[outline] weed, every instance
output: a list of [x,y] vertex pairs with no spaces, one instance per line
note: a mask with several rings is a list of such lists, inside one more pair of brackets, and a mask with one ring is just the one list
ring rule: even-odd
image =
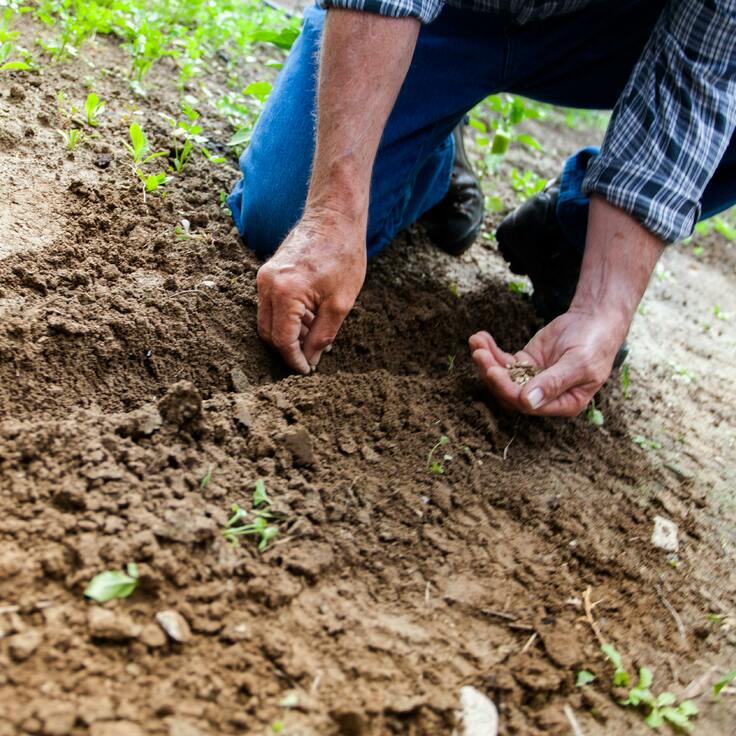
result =
[[[427,468],[430,473],[438,475],[444,474],[445,470],[444,464],[438,460],[433,459],[435,453],[439,448],[449,444],[449,437],[445,435],[442,435],[439,440],[430,450],[427,457]],[[450,455],[445,454],[442,459],[446,461],[452,458]]]
[[96,93],[92,92],[87,97],[85,103],[85,115],[87,124],[93,127],[97,127],[98,123],[98,117],[102,112],[107,104],[99,98],[99,97]]
[[137,587],[139,580],[138,569],[136,563],[129,563],[125,571],[105,571],[93,577],[84,592],[85,596],[99,602],[103,602],[118,598],[125,598],[131,595]]
[[448,373],[452,373],[454,369],[455,362],[456,356],[455,354],[451,354],[447,356],[447,371]]
[[[223,537],[234,546],[238,546],[240,536],[257,536],[259,551],[264,551],[271,540],[279,534],[278,526],[274,523],[278,518],[270,509],[272,502],[266,493],[265,484],[260,478],[256,483],[252,498],[252,510],[248,512],[237,504],[231,506],[232,515],[228,520],[226,525],[222,532]],[[253,521],[249,523],[245,522],[249,516],[253,516]]]
[[586,420],[594,426],[599,427],[604,426],[604,417],[601,411],[596,406],[595,399],[592,399],[586,411]]

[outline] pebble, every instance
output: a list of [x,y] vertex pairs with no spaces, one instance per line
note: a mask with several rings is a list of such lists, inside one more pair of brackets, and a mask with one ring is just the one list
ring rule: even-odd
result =
[[174,610],[167,610],[156,613],[156,620],[159,625],[174,642],[185,643],[191,640],[191,631],[189,625],[182,615]]
[[459,726],[456,732],[457,736],[496,736],[498,732],[498,712],[494,703],[487,696],[470,686],[461,687],[460,694],[461,715]]
[[88,614],[88,623],[90,634],[93,638],[104,639],[112,641],[124,641],[138,637],[141,632],[141,627],[135,623],[125,614],[99,607],[93,607]]
[[140,636],[140,641],[149,648],[160,648],[165,646],[167,640],[165,634],[160,627],[154,624],[148,624],[144,626]]
[[9,637],[8,642],[9,653],[14,660],[18,662],[26,660],[34,653],[43,640],[42,634],[36,629],[28,629],[28,630]]
[[240,393],[245,393],[251,388],[251,384],[243,370],[235,366],[230,372],[230,378],[232,386],[235,392]]
[[658,548],[668,552],[677,552],[679,549],[678,534],[678,526],[673,522],[661,516],[654,516],[654,527],[651,539],[652,544]]

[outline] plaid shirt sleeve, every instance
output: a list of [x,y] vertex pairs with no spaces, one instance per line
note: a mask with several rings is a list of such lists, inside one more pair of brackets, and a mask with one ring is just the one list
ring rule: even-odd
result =
[[625,210],[667,244],[690,235],[700,214],[700,198],[728,145],[736,125],[736,0],[670,0],[659,19],[654,31],[615,107],[599,156],[591,162],[582,186],[586,193],[599,193],[609,202]]
[[341,8],[365,11],[391,17],[415,17],[425,24],[432,22],[440,13],[444,4],[444,0],[317,0],[320,8]]

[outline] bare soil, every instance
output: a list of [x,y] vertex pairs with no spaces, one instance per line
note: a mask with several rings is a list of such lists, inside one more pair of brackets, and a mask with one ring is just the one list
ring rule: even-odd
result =
[[[310,377],[293,377],[255,335],[257,261],[240,243],[218,196],[237,179],[236,163],[218,167],[199,157],[159,195],[143,196],[122,149],[133,110],[157,149],[168,146],[170,132],[158,113],[176,114],[177,96],[163,60],[144,99],[133,97],[123,77],[121,52],[110,41],[98,38],[78,60],[34,74],[4,74],[0,84],[0,735],[260,734],[282,720],[289,734],[451,734],[461,685],[472,684],[498,703],[503,734],[568,734],[563,705],[571,704],[586,734],[645,733],[641,715],[617,705],[611,675],[583,609],[588,587],[601,635],[619,649],[629,667],[652,666],[656,689],[680,693],[703,675],[696,734],[733,734],[734,695],[714,701],[708,687],[736,661],[736,474],[735,451],[736,249],[715,233],[703,240],[700,258],[685,245],[669,249],[632,330],[629,397],[615,375],[597,398],[606,424],[520,417],[491,402],[471,365],[465,339],[477,329],[489,329],[508,350],[519,349],[538,326],[527,297],[507,290],[508,272],[492,241],[479,242],[460,260],[435,251],[418,229],[403,234],[370,268],[366,286],[331,353]],[[58,134],[57,89],[82,102],[90,63],[112,70],[95,88],[109,104],[98,134],[68,154]],[[220,535],[233,503],[247,506],[258,477],[286,519],[271,547],[261,554],[248,539],[234,549]],[[601,135],[547,123],[533,128],[546,153],[513,153],[493,186],[511,208],[515,196],[505,183],[510,165],[524,165],[550,177],[574,148]],[[82,592],[92,575],[137,561],[142,582],[130,598],[101,605],[85,600]],[[666,516],[680,526],[677,561],[651,545],[654,515]],[[179,644],[164,637],[156,614],[174,610],[192,630]],[[448,436],[442,474],[428,472],[426,455],[442,434]],[[232,132],[203,104],[212,150]],[[575,688],[575,673],[584,667],[598,676],[592,686]],[[206,83],[220,91],[224,77],[215,70]],[[191,223],[189,238],[174,231],[183,218]]]

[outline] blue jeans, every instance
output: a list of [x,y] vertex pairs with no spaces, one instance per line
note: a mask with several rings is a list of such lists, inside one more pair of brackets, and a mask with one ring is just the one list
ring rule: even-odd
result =
[[[442,199],[448,190],[454,154],[451,132],[468,110],[491,93],[508,92],[559,105],[582,108],[608,109],[614,106],[666,0],[606,0],[582,11],[520,26],[505,14],[459,11],[446,6],[436,21],[421,28],[411,66],[382,136],[373,171],[367,230],[368,257],[380,252],[402,230]],[[227,200],[235,222],[246,244],[264,259],[273,253],[302,214],[314,150],[317,55],[326,12],[313,7],[305,12],[303,30],[286,61],[240,162],[243,176]],[[584,149],[566,162],[557,216],[571,243],[583,251],[588,202],[580,190],[581,173],[595,149]],[[717,172],[706,189],[702,204],[703,218],[714,214],[736,202],[736,143],[732,140]]]

